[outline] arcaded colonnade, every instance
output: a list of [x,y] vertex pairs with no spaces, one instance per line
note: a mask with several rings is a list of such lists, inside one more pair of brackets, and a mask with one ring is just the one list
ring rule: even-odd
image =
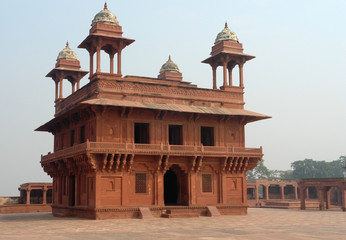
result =
[[18,189],[20,192],[20,198],[19,202],[22,204],[48,204],[52,203],[52,187],[53,189],[52,183],[26,183],[21,185]]
[[[256,179],[250,179],[247,183],[247,192],[248,200],[255,200],[256,204],[255,205],[259,204],[260,200],[270,200],[274,199],[281,200],[298,200],[299,196],[299,191],[297,183],[295,180],[274,180],[260,179],[254,180]],[[309,196],[309,193],[306,194]]]
[[331,205],[331,194],[330,194],[333,187],[335,188],[335,187],[341,190],[341,199],[342,197],[341,204],[342,202],[341,207],[343,211],[346,211],[346,178],[329,178],[325,179],[302,179],[298,180],[298,185],[301,190],[306,194],[300,194],[301,207],[302,211],[306,209],[306,201],[307,199],[306,190],[310,188],[310,187],[314,187],[317,189],[318,193],[319,206],[320,210],[323,210],[330,209]]

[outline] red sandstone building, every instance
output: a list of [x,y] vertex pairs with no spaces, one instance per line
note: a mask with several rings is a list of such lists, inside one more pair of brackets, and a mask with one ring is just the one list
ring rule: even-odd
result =
[[[54,152],[41,157],[41,163],[44,169],[53,179],[53,196],[52,211],[55,216],[68,215],[96,219],[147,216],[169,216],[180,212],[193,215],[234,214],[246,214],[247,208],[246,171],[254,168],[262,157],[262,148],[245,148],[244,130],[246,123],[268,118],[264,115],[245,110],[243,96],[244,92],[243,69],[245,62],[255,57],[243,53],[243,48],[236,35],[226,26],[218,35],[209,58],[203,61],[212,67],[213,89],[203,89],[183,80],[182,74],[171,58],[163,65],[157,78],[122,75],[121,67],[123,52],[134,40],[123,37],[122,28],[116,18],[106,7],[95,16],[89,34],[78,47],[88,50],[90,57],[89,83],[80,89],[80,81],[88,72],[80,70],[80,63],[75,53],[67,46],[59,54],[55,68],[46,75],[55,81],[55,118],[36,129],[54,134]],[[101,72],[101,51],[109,54],[110,73]],[[64,98],[62,94],[62,86],[65,78],[72,84],[72,94]],[[223,85],[218,88],[216,70],[220,65],[223,70]],[[232,71],[236,66],[239,70],[239,85],[235,85],[232,80]]]

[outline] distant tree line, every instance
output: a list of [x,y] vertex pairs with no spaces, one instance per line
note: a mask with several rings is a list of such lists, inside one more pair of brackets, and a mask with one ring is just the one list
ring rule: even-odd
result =
[[264,160],[260,161],[257,166],[257,167],[252,170],[247,172],[247,179],[290,179],[313,178],[338,178],[344,176],[344,167],[346,163],[346,156],[340,156],[339,159],[331,162],[321,161],[316,161],[312,159],[307,159],[291,162],[291,170],[285,170],[287,171],[279,170],[269,170],[264,164]]

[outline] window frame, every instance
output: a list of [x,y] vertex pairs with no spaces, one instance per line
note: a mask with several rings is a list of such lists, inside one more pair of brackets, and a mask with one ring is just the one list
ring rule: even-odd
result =
[[[213,174],[211,173],[202,173],[201,176],[201,185],[202,185],[201,187],[202,193],[207,193],[205,194],[212,193],[213,193]],[[211,182],[210,183],[206,183],[204,177],[208,177],[210,179],[206,179]],[[204,190],[206,189],[207,191]]]
[[[146,195],[148,194],[148,174],[145,172],[139,172],[135,173],[135,194],[139,194]],[[143,181],[143,179],[137,179],[137,175],[138,176],[140,175],[145,176],[144,181],[145,181],[144,183],[144,187],[142,186],[138,186],[138,181]],[[145,189],[145,192],[139,192],[136,190],[141,189],[143,189],[141,188]],[[142,182],[141,184],[143,184]]]
[[[200,126],[200,141],[203,146],[215,146],[215,127],[213,126]],[[209,144],[204,144],[202,138],[203,140],[203,130],[201,129],[206,129],[204,130],[208,129],[212,130],[211,133],[211,143]]]

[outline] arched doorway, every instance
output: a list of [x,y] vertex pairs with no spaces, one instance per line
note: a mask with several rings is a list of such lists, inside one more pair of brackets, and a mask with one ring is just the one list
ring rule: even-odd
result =
[[187,178],[187,174],[177,165],[175,164],[169,168],[166,172],[164,176],[164,201],[165,205],[187,205],[188,203],[188,193]]
[[178,185],[177,176],[173,170],[170,169],[165,173],[164,178],[164,199],[165,205],[175,205],[177,204],[178,196]]

